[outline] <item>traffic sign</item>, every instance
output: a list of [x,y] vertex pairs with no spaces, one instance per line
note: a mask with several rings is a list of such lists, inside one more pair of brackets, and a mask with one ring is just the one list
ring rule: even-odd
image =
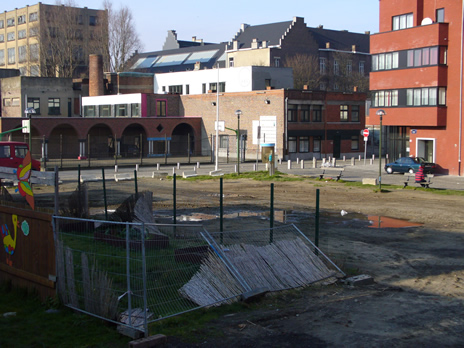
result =
[[369,129],[364,129],[363,131],[363,135],[364,137],[368,137],[369,135]]

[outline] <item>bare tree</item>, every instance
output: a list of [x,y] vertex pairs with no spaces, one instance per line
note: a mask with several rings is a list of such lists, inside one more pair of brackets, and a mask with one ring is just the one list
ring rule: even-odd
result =
[[48,6],[46,12],[46,19],[41,21],[41,27],[33,28],[37,34],[38,50],[40,53],[41,76],[56,77],[77,77],[87,73],[88,53],[100,54],[104,54],[106,45],[104,45],[105,37],[107,40],[106,18],[96,22],[92,27],[87,30],[83,30],[82,21],[84,20],[81,8],[78,8],[74,0],[67,0],[63,1],[57,1],[54,6]]
[[306,85],[310,89],[319,89],[320,84],[322,76],[320,75],[319,61],[318,57],[314,55],[302,54],[296,54],[296,55],[285,58],[284,63],[284,67],[293,67],[294,89],[302,89]]
[[123,70],[125,64],[136,50],[141,50],[143,46],[135,29],[133,16],[131,10],[126,6],[121,7],[118,11],[113,9],[112,4],[109,0],[104,0],[103,6],[108,12],[108,49],[110,64],[110,70],[113,72],[118,72]]
[[333,61],[326,77],[328,88],[338,91],[347,92],[352,92],[356,86],[359,92],[368,92],[369,88],[369,78],[363,74],[353,70],[353,66],[358,62],[352,59],[356,57],[350,53],[340,52],[334,52],[332,56]]

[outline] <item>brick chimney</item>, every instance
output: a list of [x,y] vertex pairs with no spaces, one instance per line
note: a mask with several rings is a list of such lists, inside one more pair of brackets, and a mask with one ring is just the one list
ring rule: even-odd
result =
[[89,96],[99,96],[104,95],[103,80],[103,62],[102,55],[97,55],[93,54],[89,56]]

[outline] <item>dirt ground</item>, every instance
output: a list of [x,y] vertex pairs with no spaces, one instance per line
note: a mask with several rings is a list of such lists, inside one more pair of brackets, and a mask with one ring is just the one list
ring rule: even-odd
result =
[[[394,189],[379,193],[372,188],[351,187],[340,183],[311,180],[274,183],[274,192],[276,215],[276,224],[293,222],[313,239],[314,230],[314,216],[316,201],[316,189],[320,190],[321,227],[321,249],[327,254],[349,275],[368,274],[374,278],[375,284],[352,287],[341,282],[328,286],[312,286],[296,291],[266,297],[260,310],[227,315],[213,322],[201,332],[192,332],[192,338],[197,344],[187,343],[176,337],[168,337],[169,347],[250,347],[322,347],[333,346],[356,347],[438,347],[463,346],[464,318],[464,242],[464,196],[439,195],[423,191]],[[269,209],[270,183],[244,179],[224,180],[224,213],[229,216],[224,225],[225,230],[234,230],[262,228],[270,225],[265,213]],[[189,181],[177,180],[177,215],[219,214],[219,181]],[[172,208],[172,181],[142,179],[139,184],[140,190],[147,189],[154,191],[154,211],[166,213]],[[419,226],[397,228],[391,227],[371,228],[369,220],[379,220],[371,216],[391,217],[423,224]],[[218,220],[203,220],[207,230],[218,231]],[[255,216],[249,212],[265,212]],[[342,210],[348,213],[342,216]]]

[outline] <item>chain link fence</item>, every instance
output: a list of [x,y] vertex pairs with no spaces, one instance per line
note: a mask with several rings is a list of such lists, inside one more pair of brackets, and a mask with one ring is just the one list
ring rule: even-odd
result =
[[54,223],[56,240],[58,292],[63,303],[72,308],[143,332],[148,336],[148,323],[206,306],[233,302],[245,294],[259,289],[274,291],[303,286],[343,273],[293,225],[257,231],[220,232],[210,233],[199,224],[159,224],[121,223],[99,220],[66,218],[55,216]]

